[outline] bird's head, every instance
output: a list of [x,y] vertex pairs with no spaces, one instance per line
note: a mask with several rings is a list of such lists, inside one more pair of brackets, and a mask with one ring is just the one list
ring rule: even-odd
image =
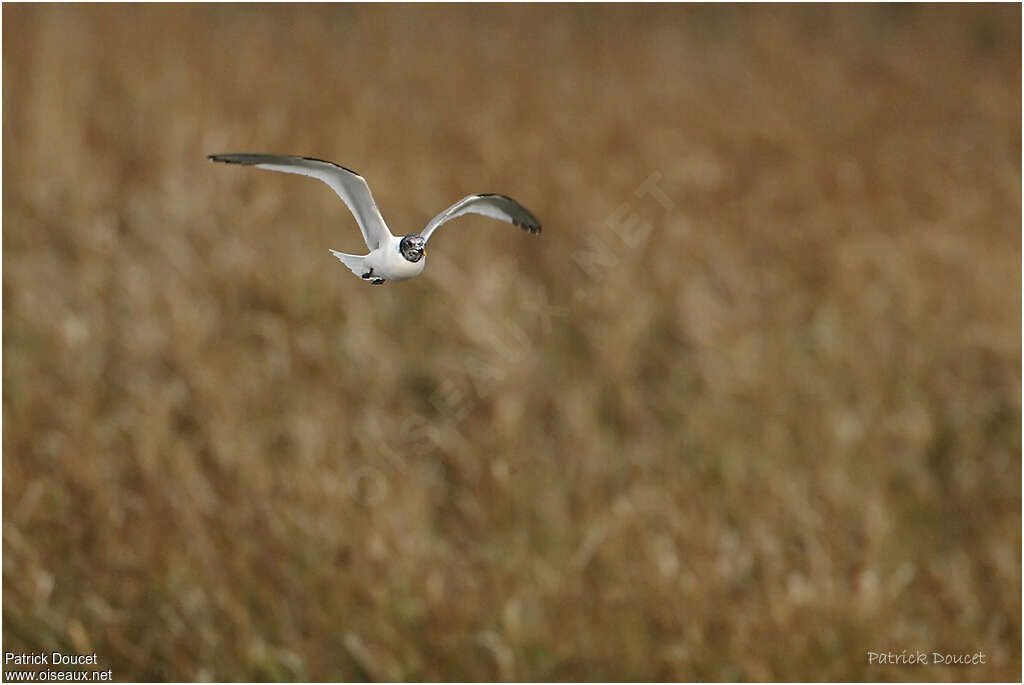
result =
[[404,236],[400,242],[399,247],[400,252],[405,259],[414,263],[419,261],[424,257],[426,240],[418,234]]

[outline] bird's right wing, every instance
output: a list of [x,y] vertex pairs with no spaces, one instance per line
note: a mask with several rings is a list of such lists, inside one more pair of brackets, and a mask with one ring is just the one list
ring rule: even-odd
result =
[[210,161],[247,165],[263,169],[308,176],[318,179],[330,186],[351,211],[358,223],[367,246],[370,251],[377,249],[386,238],[391,236],[364,178],[348,169],[327,161],[311,158],[277,155],[244,153],[240,154],[215,154],[207,156]]

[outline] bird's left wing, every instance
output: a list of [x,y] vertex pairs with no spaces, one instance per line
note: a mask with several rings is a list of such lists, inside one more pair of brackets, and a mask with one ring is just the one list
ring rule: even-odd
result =
[[495,194],[480,194],[468,196],[460,200],[433,218],[421,233],[426,242],[432,234],[440,225],[466,214],[474,213],[501,220],[515,225],[531,233],[540,233],[542,228],[537,218],[528,210],[513,199],[503,195]]
[[244,154],[214,154],[207,157],[211,161],[254,166],[258,168],[313,177],[329,185],[351,211],[358,223],[367,246],[371,251],[377,249],[385,239],[391,235],[378,209],[368,185],[362,176],[344,167],[320,159],[279,155],[242,153]]

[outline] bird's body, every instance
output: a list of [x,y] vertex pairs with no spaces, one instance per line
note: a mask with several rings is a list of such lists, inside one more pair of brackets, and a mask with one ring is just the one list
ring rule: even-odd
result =
[[342,253],[332,249],[331,252],[356,275],[369,281],[382,279],[386,281],[403,281],[421,274],[427,261],[425,256],[416,262],[411,262],[402,256],[399,250],[400,238],[390,235],[380,246],[364,256]]
[[432,219],[420,233],[401,236],[391,234],[376,205],[365,179],[348,169],[332,163],[312,158],[259,154],[218,154],[207,156],[212,161],[248,165],[270,170],[304,175],[319,179],[331,187],[346,204],[356,219],[370,253],[363,255],[355,255],[329,250],[354,274],[373,284],[410,279],[421,274],[426,264],[425,246],[433,232],[443,223],[468,213],[479,214],[511,223],[531,233],[539,233],[542,225],[529,211],[510,198],[495,194],[470,195],[459,201]]

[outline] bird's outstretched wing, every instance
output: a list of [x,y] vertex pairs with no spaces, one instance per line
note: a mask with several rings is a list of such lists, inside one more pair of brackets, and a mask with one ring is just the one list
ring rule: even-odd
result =
[[358,223],[367,246],[371,251],[377,249],[390,233],[382,217],[364,178],[348,169],[327,161],[311,158],[278,155],[241,153],[243,154],[215,154],[207,156],[210,161],[247,165],[269,170],[308,176],[318,179],[330,186],[349,208]]
[[441,225],[460,216],[471,213],[478,214],[508,222],[534,234],[541,232],[541,224],[531,212],[514,200],[506,196],[497,194],[479,194],[468,196],[460,200],[433,218],[421,233],[424,239],[428,240],[433,232]]

